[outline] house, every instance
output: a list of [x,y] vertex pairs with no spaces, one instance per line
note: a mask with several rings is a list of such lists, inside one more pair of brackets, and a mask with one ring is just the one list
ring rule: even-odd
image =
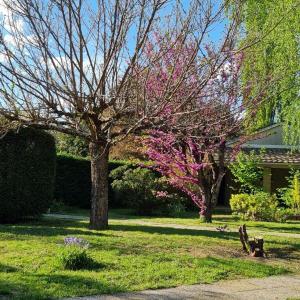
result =
[[[260,165],[263,169],[263,187],[266,192],[275,193],[278,188],[286,187],[288,183],[287,178],[291,169],[300,169],[300,152],[296,151],[295,147],[284,143],[282,124],[274,124],[259,131],[253,140],[249,140],[241,146],[242,151],[248,152],[253,150],[258,152],[264,148],[264,152],[261,156],[261,161]],[[219,199],[219,204],[228,205],[232,189],[235,185],[229,170],[227,170],[227,173],[224,178],[222,184]],[[234,141],[227,143],[228,148],[234,143]]]

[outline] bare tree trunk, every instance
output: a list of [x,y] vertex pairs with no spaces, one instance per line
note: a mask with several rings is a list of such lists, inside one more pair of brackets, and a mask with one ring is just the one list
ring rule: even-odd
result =
[[89,146],[91,158],[91,179],[92,183],[91,196],[91,205],[90,224],[90,228],[98,230],[100,229],[104,229],[108,227],[108,158],[109,150],[108,146],[102,143],[96,142],[90,142]]

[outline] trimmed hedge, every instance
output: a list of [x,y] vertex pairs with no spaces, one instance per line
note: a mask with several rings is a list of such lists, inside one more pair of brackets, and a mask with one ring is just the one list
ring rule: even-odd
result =
[[[57,201],[60,201],[67,205],[74,206],[82,208],[90,208],[91,177],[90,160],[83,158],[70,155],[66,154],[58,154],[57,157],[56,174],[55,197]],[[130,162],[122,161],[109,161],[109,172],[123,165],[134,166],[134,164]],[[114,207],[119,206],[117,200],[111,187],[109,184],[109,203],[110,207]]]
[[53,199],[55,172],[55,163],[56,155],[54,138],[46,132],[29,128],[23,128],[18,131],[20,132],[10,131],[0,141],[0,223],[15,222],[25,217],[32,216],[37,216],[46,211],[50,206]]

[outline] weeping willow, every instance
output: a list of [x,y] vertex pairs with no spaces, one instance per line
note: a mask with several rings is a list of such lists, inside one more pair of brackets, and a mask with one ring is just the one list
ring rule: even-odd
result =
[[245,52],[245,59],[242,72],[242,80],[245,82],[252,82],[254,86],[249,94],[245,97],[244,101],[248,101],[255,95],[258,90],[258,86],[265,85],[266,89],[263,98],[263,102],[254,118],[253,116],[249,117],[247,125],[250,132],[277,122],[282,122],[284,130],[284,135],[286,143],[296,145],[300,145],[300,0],[243,0],[242,10],[244,19],[241,28],[241,42],[242,46],[251,45]]

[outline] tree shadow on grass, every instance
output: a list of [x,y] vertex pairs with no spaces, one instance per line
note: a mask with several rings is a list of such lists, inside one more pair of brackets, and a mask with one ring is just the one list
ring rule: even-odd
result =
[[72,236],[82,235],[99,236],[104,235],[100,232],[88,230],[88,224],[83,223],[79,221],[59,220],[43,220],[41,221],[36,221],[28,223],[24,223],[9,225],[0,225],[0,233],[20,235],[39,236],[47,237],[52,236],[63,236],[74,235]]
[[286,259],[293,260],[297,260],[297,262],[300,258],[300,256],[299,247],[289,246],[282,246],[284,247],[276,248],[275,247],[269,248],[267,250],[267,254],[269,257],[276,258]]
[[18,271],[19,269],[16,267],[0,263],[0,274],[1,272],[6,273],[13,273]]
[[[300,229],[296,227],[292,227],[276,226],[271,225],[269,226],[264,225],[260,224],[255,225],[251,224],[248,228],[251,230],[263,230],[262,232],[263,234],[263,231],[269,232],[273,232],[288,233],[292,233],[299,234],[300,236]],[[299,225],[298,223],[297,225]]]
[[250,260],[232,258],[228,259],[213,257],[209,257],[208,260],[211,264],[212,268],[213,266],[217,267],[218,265],[226,270],[230,270],[236,274],[245,276],[246,275],[250,277],[260,277],[276,275],[282,274],[289,273],[289,271],[282,267],[278,267],[265,264],[268,260],[264,258],[253,258]]
[[239,238],[238,233],[232,232],[222,232],[205,230],[187,229],[167,227],[163,226],[163,227],[147,225],[133,225],[113,224],[109,226],[109,230],[118,231],[122,231],[141,232],[153,234],[172,235],[179,235],[196,236],[209,237],[230,240],[236,240]]
[[271,247],[275,245],[276,246],[278,245],[279,248],[282,248],[287,246],[292,247],[296,250],[300,251],[300,239],[293,239],[293,240],[290,238],[281,238],[280,236],[278,240],[278,238],[274,236],[274,237],[267,236],[264,240],[267,245]]
[[68,297],[101,294],[109,294],[121,292],[125,292],[128,290],[124,287],[102,281],[84,277],[84,276],[77,275],[75,270],[72,275],[42,274],[24,274],[24,277],[17,280],[10,279],[2,280],[0,278],[0,299],[36,300],[49,299],[58,299],[62,297]]

